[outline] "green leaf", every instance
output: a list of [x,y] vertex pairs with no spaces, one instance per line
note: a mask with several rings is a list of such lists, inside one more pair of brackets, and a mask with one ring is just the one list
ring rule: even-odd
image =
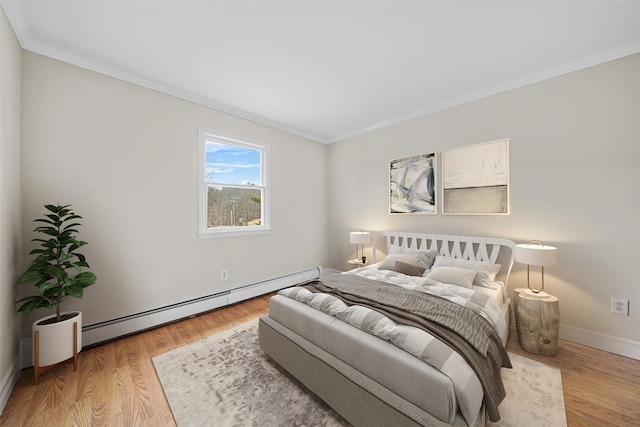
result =
[[62,206],[58,206],[49,204],[44,206],[46,209],[54,213],[58,214]]
[[48,268],[46,271],[60,282],[64,282],[65,279],[69,277],[65,270],[59,267],[60,266],[53,265]]
[[42,218],[37,219],[33,220],[33,222],[41,222],[49,224],[55,226],[59,225],[59,223],[55,221],[50,220]]
[[72,280],[76,283],[80,284],[84,287],[90,286],[90,285],[94,284],[97,279],[96,275],[94,273],[90,272],[82,272],[75,276],[76,277]]
[[45,283],[38,286],[38,287],[41,292],[44,293],[53,289],[60,288],[61,290],[61,287],[57,284],[59,283]]
[[59,294],[64,294],[64,289],[61,287],[56,285],[56,286],[46,290],[46,291],[42,292],[42,296],[48,299],[53,301],[58,299]]
[[26,297],[16,302],[19,303],[26,300],[17,310],[17,312],[23,312],[25,316],[29,316],[29,315],[34,309],[42,307],[47,307],[50,303],[41,297],[37,296],[33,296],[31,297]]
[[65,290],[66,294],[77,298],[82,298],[83,294],[83,287],[79,284],[75,284],[77,285],[72,285],[68,286]]
[[40,242],[42,246],[52,249],[56,247],[57,243],[57,240],[55,239],[50,239],[46,240],[42,239],[36,239],[38,238],[30,240],[33,242]]
[[67,230],[77,232],[75,233],[80,233],[76,230],[70,230],[72,226],[73,227],[82,225],[81,224],[76,222],[74,223],[65,225],[63,229],[63,231],[67,231]]
[[38,232],[53,236],[57,236],[58,233],[56,229],[55,228],[47,227],[36,227],[38,228],[34,229],[34,232]]
[[16,284],[20,284],[29,283],[41,280],[44,276],[45,278],[47,276],[42,272],[38,270],[27,270],[20,276],[19,277]]
[[73,213],[71,209],[67,209],[67,206],[66,206],[59,210],[58,214],[63,218]]
[[79,248],[88,244],[87,242],[81,241],[77,241],[77,240],[71,246],[70,245],[69,252],[73,252]]

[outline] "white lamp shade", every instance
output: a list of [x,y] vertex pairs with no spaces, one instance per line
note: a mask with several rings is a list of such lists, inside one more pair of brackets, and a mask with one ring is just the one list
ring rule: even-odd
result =
[[371,236],[369,232],[359,231],[355,231],[357,232],[350,232],[350,243],[359,244],[365,244],[370,242]]
[[515,260],[520,263],[525,264],[539,266],[551,266],[557,264],[557,248],[552,246],[533,244],[526,243],[528,244],[517,244],[515,250]]

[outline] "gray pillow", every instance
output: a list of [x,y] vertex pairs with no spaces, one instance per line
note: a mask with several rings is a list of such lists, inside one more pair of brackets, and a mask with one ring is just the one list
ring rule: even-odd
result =
[[411,255],[420,258],[422,262],[421,264],[427,269],[431,267],[437,255],[437,250],[420,250],[404,248],[394,245],[390,245],[388,249],[389,249],[389,254],[400,254]]
[[396,262],[399,261],[411,265],[418,265],[426,268],[426,267],[422,258],[411,255],[405,254],[390,254],[385,257],[383,261],[378,267],[378,269],[383,270],[391,270],[395,271],[396,266]]
[[400,261],[396,261],[395,266],[395,271],[406,275],[422,277],[422,276],[426,269],[419,265],[414,265],[410,264]]

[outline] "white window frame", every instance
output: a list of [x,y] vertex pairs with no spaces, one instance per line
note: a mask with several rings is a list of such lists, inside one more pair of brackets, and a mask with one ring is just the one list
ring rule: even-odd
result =
[[[204,127],[199,127],[199,176],[198,195],[199,207],[198,217],[199,227],[198,234],[199,238],[216,238],[264,234],[271,233],[271,219],[269,173],[270,159],[270,145],[264,142],[237,136]],[[206,178],[206,140],[214,140],[221,143],[257,150],[261,152],[261,180],[263,192],[261,219],[261,226],[228,226],[211,228],[207,227],[208,185]]]

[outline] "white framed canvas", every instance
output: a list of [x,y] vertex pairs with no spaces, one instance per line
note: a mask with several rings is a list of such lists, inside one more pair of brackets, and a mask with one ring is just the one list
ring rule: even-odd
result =
[[509,139],[494,141],[447,150],[442,152],[442,198],[443,214],[456,214],[509,215],[510,204],[509,185]]
[[436,153],[431,153],[396,159],[390,161],[390,214],[437,214],[436,167]]

